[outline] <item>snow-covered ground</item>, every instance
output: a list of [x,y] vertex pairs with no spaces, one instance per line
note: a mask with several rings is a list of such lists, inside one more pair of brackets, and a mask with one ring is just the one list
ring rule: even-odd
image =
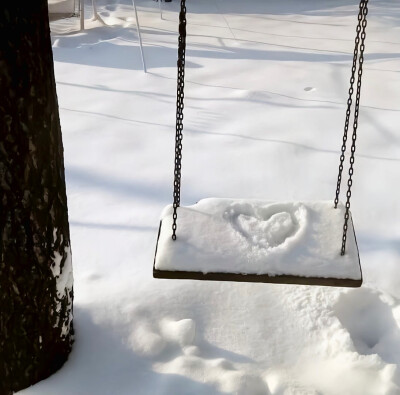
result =
[[[53,48],[64,145],[75,282],[75,317],[76,341],[71,357],[60,372],[21,393],[25,395],[162,395],[211,394],[400,395],[400,3],[395,0],[375,0],[370,5],[352,209],[365,283],[359,290],[285,285],[156,280],[151,275],[161,210],[172,201],[175,119],[178,0],[164,4],[164,20],[160,19],[157,3],[149,0],[137,2],[148,73],[142,71],[132,5],[126,0],[103,2],[97,8],[107,26],[92,21],[84,33],[67,34],[73,23],[67,20],[53,22]],[[357,0],[188,0],[188,38],[182,192],[182,204],[190,205],[205,197],[249,198],[283,201],[329,200],[334,198],[354,40]]]

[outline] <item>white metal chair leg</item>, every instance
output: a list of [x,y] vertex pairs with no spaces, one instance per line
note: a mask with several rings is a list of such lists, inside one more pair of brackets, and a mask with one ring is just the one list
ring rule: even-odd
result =
[[96,0],[92,0],[92,10],[93,14],[92,21],[98,21],[104,25],[106,25],[106,24],[98,13],[97,11],[97,7]]
[[84,0],[79,0],[80,16],[80,30],[84,30],[85,29],[84,22]]
[[146,73],[147,72],[146,67],[143,50],[142,43],[141,35],[140,31],[140,27],[138,18],[137,11],[135,3],[135,0],[132,0],[133,5],[135,14],[136,21],[136,25],[138,36],[140,49],[143,67],[143,71]]
[[162,10],[163,12],[162,7],[161,0],[158,0],[160,13],[160,18],[163,19],[163,15]]
[[93,17],[93,20],[97,20],[98,18],[96,3],[96,1],[94,0],[92,0]]

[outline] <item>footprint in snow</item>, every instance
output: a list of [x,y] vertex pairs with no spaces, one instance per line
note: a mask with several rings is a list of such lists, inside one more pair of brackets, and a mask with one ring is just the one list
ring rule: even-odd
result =
[[361,354],[367,355],[372,354],[377,354],[385,361],[391,363],[400,363],[400,305],[398,305],[388,296],[367,288],[361,288],[347,293],[341,294],[334,308],[336,315],[344,327],[348,330],[356,350]]
[[160,334],[153,330],[151,326],[145,324],[137,327],[128,338],[128,343],[130,347],[133,351],[139,355],[147,357],[156,357],[161,354],[164,350],[167,344],[164,338]]
[[128,338],[128,343],[133,350],[140,355],[148,357],[157,357],[165,350],[168,345],[177,346],[181,348],[187,348],[186,353],[191,355],[197,352],[196,348],[193,344],[195,337],[196,328],[195,323],[192,319],[183,319],[178,321],[168,320],[162,320],[158,328],[148,323],[143,323],[137,326]]
[[208,359],[195,355],[181,355],[165,363],[157,363],[153,366],[157,372],[164,374],[185,376],[196,382],[200,382],[213,386],[217,392],[240,395],[269,395],[270,393],[267,385],[259,375],[247,372],[241,369],[237,369],[232,363],[223,358],[215,359]]
[[128,340],[131,347],[136,353],[152,359],[153,369],[162,374],[174,375],[178,378],[183,376],[197,383],[202,383],[215,389],[216,393],[227,393],[241,395],[266,395],[270,394],[267,384],[259,375],[247,372],[242,367],[238,367],[226,358],[207,358],[201,355],[201,346],[194,345],[196,334],[196,324],[194,320],[190,319],[173,320],[164,318],[157,326],[145,323],[135,329]]

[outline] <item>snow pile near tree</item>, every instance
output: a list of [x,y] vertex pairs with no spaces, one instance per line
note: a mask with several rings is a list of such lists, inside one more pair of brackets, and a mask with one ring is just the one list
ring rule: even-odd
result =
[[[172,202],[176,90],[177,23],[179,2],[174,0],[164,4],[163,20],[159,17],[158,2],[137,2],[148,73],[143,74],[131,3],[98,4],[99,13],[109,27],[93,21],[86,32],[69,35],[57,34],[57,26],[52,25],[57,85],[64,142],[74,275],[76,343],[70,359],[59,373],[20,393],[24,395],[133,395],[235,394],[312,395],[400,395],[400,158],[399,51],[400,5],[394,0],[370,3],[355,172],[351,206],[365,282],[360,290],[284,285],[155,280],[151,277],[161,209]],[[357,7],[354,1],[311,1],[205,0],[188,2],[188,39],[183,150],[182,205],[189,206],[207,197],[250,198],[277,202],[323,200],[332,201],[334,197],[353,52]],[[241,217],[242,228],[250,229],[255,226],[248,217]],[[278,219],[286,224],[287,216]]]

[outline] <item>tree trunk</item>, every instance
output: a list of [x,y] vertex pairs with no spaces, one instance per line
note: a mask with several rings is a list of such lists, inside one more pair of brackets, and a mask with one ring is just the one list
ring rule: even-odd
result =
[[0,233],[0,395],[7,395],[33,384],[47,377],[60,368],[68,357],[73,341],[72,313],[73,283],[62,143],[54,74],[47,6],[47,0],[34,0],[29,2],[7,1],[0,8]]

